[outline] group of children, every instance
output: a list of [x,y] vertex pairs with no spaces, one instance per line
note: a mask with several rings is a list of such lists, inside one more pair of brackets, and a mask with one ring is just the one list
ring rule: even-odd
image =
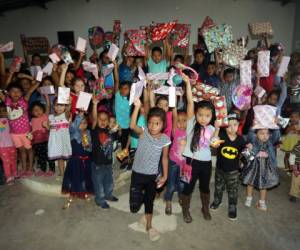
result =
[[[188,72],[181,72],[181,85],[184,95],[177,99],[175,107],[170,108],[168,96],[155,94],[154,89],[156,84],[165,85],[165,81],[153,82],[148,80],[140,98],[136,98],[132,106],[128,103],[132,83],[137,81],[140,67],[147,73],[167,73],[174,62],[186,63],[184,56],[179,55],[173,56],[171,45],[164,39],[164,50],[157,46],[149,50],[144,58],[127,56],[122,53],[123,60],[120,65],[115,61],[110,61],[107,50],[103,50],[98,59],[95,54],[89,59],[98,65],[98,73],[101,77],[104,68],[111,63],[115,66],[112,72],[103,77],[103,87],[113,92],[105,98],[97,96],[89,83],[96,81],[91,73],[84,71],[82,65],[84,53],[73,53],[74,64],[54,63],[52,73],[38,82],[24,66],[19,73],[11,68],[6,70],[3,56],[0,52],[1,80],[0,103],[0,155],[7,183],[12,184],[15,179],[35,176],[54,176],[56,163],[58,167],[58,175],[62,176],[62,192],[71,194],[64,208],[69,208],[74,196],[90,200],[90,194],[95,194],[95,203],[103,209],[109,208],[108,201],[117,202],[118,198],[113,195],[113,174],[114,152],[120,149],[126,156],[121,163],[121,169],[132,170],[130,189],[130,211],[136,213],[144,203],[145,215],[139,222],[146,228],[151,240],[159,239],[159,233],[152,225],[153,206],[156,194],[165,188],[164,198],[166,202],[165,214],[172,215],[172,196],[176,190],[185,223],[193,222],[189,209],[196,182],[199,181],[200,198],[202,205],[201,211],[205,220],[211,220],[210,210],[217,210],[222,202],[223,193],[226,188],[228,195],[228,217],[234,221],[237,217],[237,209],[239,182],[240,175],[243,184],[247,186],[245,206],[251,207],[253,199],[253,190],[258,188],[260,195],[256,207],[263,211],[267,211],[266,198],[267,189],[278,186],[279,178],[276,159],[276,148],[279,144],[281,134],[279,130],[269,130],[268,128],[252,129],[254,114],[253,107],[258,104],[268,104],[277,108],[277,114],[289,115],[290,121],[288,127],[283,131],[282,150],[286,151],[285,160],[286,170],[292,173],[291,202],[300,197],[300,149],[299,136],[300,72],[292,70],[300,61],[300,56],[294,53],[290,64],[289,75],[283,79],[276,76],[276,70],[283,54],[282,50],[277,44],[265,47],[271,51],[271,73],[268,79],[257,77],[253,79],[253,85],[267,89],[265,96],[259,98],[253,94],[251,108],[243,112],[233,105],[232,96],[234,89],[238,84],[238,75],[236,70],[225,67],[219,59],[217,51],[211,55],[199,49],[194,52],[194,62],[190,65],[199,75],[198,81],[217,88],[226,97],[228,126],[224,127],[216,117],[215,107],[210,100],[203,100],[196,103],[193,99],[192,86],[196,84],[190,78]],[[76,102],[81,91],[94,92],[89,110],[76,109]],[[58,103],[57,87],[71,87],[70,104]],[[211,202],[210,182],[212,173],[212,154],[217,156],[213,201]],[[248,53],[246,58],[253,61],[253,72],[256,72],[257,47]],[[41,94],[39,87],[52,86],[57,90],[55,94]],[[42,66],[41,57],[36,53],[32,58],[32,66]],[[189,169],[189,181],[182,182],[183,168]],[[18,161],[22,168],[16,169]],[[36,159],[36,169],[33,167]],[[115,149],[118,142],[119,149]]]

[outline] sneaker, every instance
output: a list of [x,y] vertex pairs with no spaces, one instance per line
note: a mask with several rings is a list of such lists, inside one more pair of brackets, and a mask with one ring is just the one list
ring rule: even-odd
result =
[[252,201],[253,198],[251,197],[247,197],[244,205],[247,207],[251,207]]
[[258,200],[260,201],[256,204],[256,208],[262,211],[266,212],[267,211],[267,207],[265,201],[263,200]]
[[47,171],[45,174],[46,177],[50,177],[54,176],[55,173],[52,171]]
[[111,197],[106,199],[107,201],[116,202],[119,200],[117,197],[113,196]]
[[222,203],[220,201],[219,203],[215,201],[212,201],[214,202],[210,205],[210,209],[214,211],[215,211],[219,208]]
[[35,176],[40,177],[40,176],[44,176],[45,174],[46,173],[41,170],[38,170],[35,174]]
[[292,196],[290,196],[289,201],[293,203],[296,203],[297,199],[296,197]]
[[228,218],[231,220],[237,220],[237,210],[235,205],[229,205],[228,214]]
[[99,206],[103,209],[109,209],[110,208],[109,204],[105,202],[105,203],[100,204],[96,204]]

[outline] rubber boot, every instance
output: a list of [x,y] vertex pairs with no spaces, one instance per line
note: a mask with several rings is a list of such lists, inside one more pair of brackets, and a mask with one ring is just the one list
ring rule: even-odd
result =
[[200,196],[202,204],[202,209],[201,209],[203,216],[205,220],[211,220],[211,217],[209,209],[210,197],[210,193],[204,193],[200,192]]
[[182,205],[182,210],[183,218],[186,223],[190,223],[192,222],[192,218],[189,211],[191,198],[191,195],[187,196],[188,195],[181,195]]

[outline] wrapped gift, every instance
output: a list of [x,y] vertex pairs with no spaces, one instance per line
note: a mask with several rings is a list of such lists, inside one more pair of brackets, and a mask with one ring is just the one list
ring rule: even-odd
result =
[[179,24],[177,23],[171,33],[172,37],[172,44],[174,47],[187,48],[189,44],[189,40],[191,25],[189,24]]
[[102,28],[98,26],[94,26],[94,27],[89,28],[88,33],[89,40],[91,48],[94,50],[99,48],[103,45],[104,39],[104,32],[103,28]]
[[227,47],[223,48],[221,55],[221,58],[224,64],[234,67],[239,67],[240,63],[245,57],[247,54],[247,49],[242,46],[239,45],[234,43],[230,43]]
[[238,85],[234,90],[232,94],[232,101],[235,106],[236,107],[240,110],[247,110],[251,108],[251,101],[252,91],[252,87],[251,87],[247,85]]
[[241,61],[240,62],[240,84],[243,85],[247,85],[251,86],[252,84],[251,76],[252,72],[252,61],[250,60],[243,60]]
[[213,103],[215,108],[216,118],[217,120],[221,120],[222,124],[221,126],[226,126],[228,125],[227,112],[226,100],[225,96],[217,96],[213,98]]
[[204,35],[205,43],[210,54],[216,50],[214,49],[226,47],[232,42],[233,38],[232,31],[232,27],[226,24],[221,24],[223,25],[218,25],[206,30],[205,29]]
[[263,51],[259,51],[258,53],[257,66],[257,70],[259,74],[260,77],[267,77],[269,76],[270,68],[270,52],[269,50],[265,50]]
[[129,44],[126,50],[126,55],[129,56],[145,56],[145,46],[147,37],[146,35],[146,31],[144,30],[127,30],[126,32],[129,42]]
[[272,26],[270,22],[257,22],[255,23],[250,23],[249,26],[250,33],[255,36],[260,36],[266,34],[270,36],[274,35],[273,34],[273,30]]
[[200,36],[204,36],[205,31],[206,31],[211,28],[215,26],[216,26],[216,25],[212,19],[208,16],[207,15],[203,22],[199,30],[199,34]]
[[14,48],[14,42],[12,41],[10,42],[9,42],[5,44],[0,44],[0,52],[4,53],[7,52],[12,51]]
[[158,24],[152,29],[151,34],[151,40],[153,41],[157,41],[164,40],[167,36],[174,28],[176,24],[176,21],[173,22]]
[[254,111],[254,124],[253,129],[277,129],[279,128],[277,124],[276,123],[276,114],[277,108],[273,106],[269,105],[257,105],[253,107]]
[[215,88],[209,85],[204,84],[200,83],[202,84],[198,84],[192,87],[193,100],[196,102],[198,102],[202,100],[210,100],[219,95],[220,92],[218,88]]

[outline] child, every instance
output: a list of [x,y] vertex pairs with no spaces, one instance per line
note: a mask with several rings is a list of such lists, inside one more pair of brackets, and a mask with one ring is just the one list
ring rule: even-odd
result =
[[220,78],[216,73],[217,69],[216,64],[215,62],[212,62],[208,63],[207,69],[203,78],[203,83],[204,83],[213,87],[218,88],[219,88],[220,82],[221,82]]
[[91,177],[91,163],[90,152],[92,151],[91,136],[89,130],[87,129],[88,123],[82,112],[76,116],[70,127],[70,133],[72,149],[72,155],[67,164],[62,184],[62,193],[69,193],[69,197],[67,203],[64,205],[64,209],[68,208],[71,204],[73,197],[86,198],[84,199],[89,200],[89,194],[93,192],[92,182]]
[[205,56],[204,51],[200,49],[196,49],[194,52],[194,61],[192,65],[191,63],[191,67],[197,72],[199,76],[199,80],[203,80],[205,75],[205,65],[204,60],[205,62]]
[[39,84],[33,81],[33,83],[25,96],[23,98],[23,90],[19,82],[12,83],[7,87],[8,95],[5,99],[5,97],[1,91],[0,98],[5,102],[7,109],[8,113],[8,117],[11,135],[13,141],[15,146],[20,152],[22,166],[22,170],[19,174],[20,177],[31,177],[33,174],[33,155],[31,141],[31,129],[29,121],[28,110],[28,101],[33,91],[35,91]]
[[239,158],[241,151],[245,146],[245,142],[242,136],[238,135],[237,133],[239,125],[239,119],[236,113],[230,113],[228,116],[228,127],[220,132],[219,138],[224,141],[217,151],[217,157],[215,177],[215,183],[214,200],[212,204],[210,205],[210,209],[214,210],[218,209],[222,202],[223,191],[224,191],[226,186],[228,196],[228,217],[232,220],[236,220],[237,216],[237,208],[238,190],[239,182],[238,184],[239,172]]
[[225,70],[223,74],[223,81],[220,85],[220,94],[221,96],[225,96],[226,100],[227,110],[230,111],[233,105],[232,102],[232,94],[237,85],[237,84],[234,80],[234,76],[235,72],[234,69],[229,68]]
[[104,209],[110,208],[106,200],[115,202],[119,200],[113,195],[113,175],[112,171],[113,153],[113,142],[118,139],[118,132],[110,133],[109,126],[109,116],[107,112],[101,111],[97,114],[97,109],[98,99],[95,97],[93,97],[93,110],[92,129],[91,133],[92,139],[92,179],[94,187],[95,197],[95,201],[97,205]]
[[[132,213],[137,213],[144,202],[145,209],[145,217],[142,218],[140,222],[147,230],[150,240],[154,241],[159,239],[159,232],[152,227],[153,205],[156,193],[156,188],[159,188],[163,186],[167,179],[168,171],[168,147],[171,142],[169,138],[162,133],[166,124],[166,116],[164,111],[160,108],[155,107],[149,110],[148,116],[147,127],[143,128],[139,127],[136,125],[138,113],[142,103],[137,99],[134,104],[135,104],[134,112],[133,112],[130,124],[130,128],[139,136],[139,142],[132,169],[130,192],[130,209]],[[161,177],[158,177],[159,163],[161,155],[162,154],[163,173]]]
[[288,113],[292,111],[293,110],[299,110],[300,106],[300,74],[298,73],[296,73],[291,76],[291,82],[289,86],[288,87],[288,97],[286,101],[286,113]]
[[164,197],[166,202],[166,206],[165,211],[166,215],[172,215],[172,197],[175,190],[177,190],[179,195],[179,202],[180,200],[180,195],[182,191],[183,187],[182,183],[180,180],[180,166],[185,160],[182,154],[186,144],[186,135],[187,117],[185,112],[178,112],[177,117],[175,117],[173,125],[173,129],[172,133],[173,141],[170,151],[170,155],[167,186],[166,192]]
[[[32,118],[31,122],[32,128],[32,142],[35,154],[37,158],[37,162],[40,168],[40,169],[36,174],[36,176],[40,176],[44,175],[50,177],[54,175],[55,169],[55,165],[54,161],[50,161],[47,156],[48,152],[48,148],[49,132],[47,128],[49,112],[50,108],[50,101],[48,96],[44,96],[47,103],[45,108],[45,106],[39,102],[33,103],[31,109]],[[46,172],[47,166],[47,162],[49,165],[49,170],[50,171]]]
[[48,145],[48,158],[51,160],[58,160],[59,176],[63,176],[64,170],[65,160],[69,158],[72,154],[72,150],[70,141],[69,122],[69,111],[66,105],[57,103],[57,98],[54,102],[54,114],[49,114],[49,122],[48,126],[50,130]]
[[290,117],[290,121],[288,127],[285,129],[283,138],[282,139],[282,143],[281,148],[285,153],[284,160],[285,170],[287,171],[291,170],[289,165],[289,161],[290,153],[298,142],[300,138],[299,133],[300,135],[300,123],[299,125],[300,117],[299,112],[295,111],[291,113]]
[[3,167],[6,179],[6,183],[9,184],[13,184],[14,180],[17,176],[17,170],[16,153],[16,149],[11,138],[10,133],[9,121],[7,117],[7,113],[5,104],[1,102],[0,105],[0,159],[1,159],[3,163]]
[[292,202],[296,202],[297,198],[300,198],[300,143],[298,142],[295,146],[291,152],[289,160],[290,165],[293,170],[292,178],[291,180],[290,197],[290,201]]
[[84,92],[85,88],[85,85],[82,79],[78,78],[74,78],[73,82],[72,83],[72,91],[70,95],[71,97],[71,110],[72,118],[75,118],[76,112],[76,105],[80,92]]
[[[271,188],[275,186],[279,183],[279,179],[277,169],[275,150],[274,144],[278,141],[278,133],[272,133],[271,137],[268,129],[258,129],[256,132],[256,136],[249,136],[250,142],[252,145],[252,151],[255,157],[253,161],[251,161],[243,168],[242,172],[243,180],[243,184],[247,185],[247,197],[245,203],[245,207],[251,207],[253,196],[253,189],[255,188],[259,189],[260,194],[260,198],[258,204],[257,202],[256,208],[262,211],[267,211],[266,198],[267,189]],[[249,134],[254,132],[249,131]]]
[[182,194],[182,208],[183,218],[186,223],[192,223],[192,218],[189,211],[191,197],[197,180],[199,179],[200,183],[199,186],[200,192],[200,196],[202,203],[202,213],[205,220],[211,220],[211,216],[209,212],[210,192],[209,186],[212,168],[210,142],[216,129],[211,124],[215,119],[215,112],[213,104],[208,101],[202,101],[197,104],[196,109],[194,109],[194,105],[190,83],[189,78],[184,75],[184,81],[186,82],[187,102],[187,127],[186,131],[187,135],[187,142],[183,154],[186,158],[186,163],[192,166],[192,175],[190,183],[185,185]]

